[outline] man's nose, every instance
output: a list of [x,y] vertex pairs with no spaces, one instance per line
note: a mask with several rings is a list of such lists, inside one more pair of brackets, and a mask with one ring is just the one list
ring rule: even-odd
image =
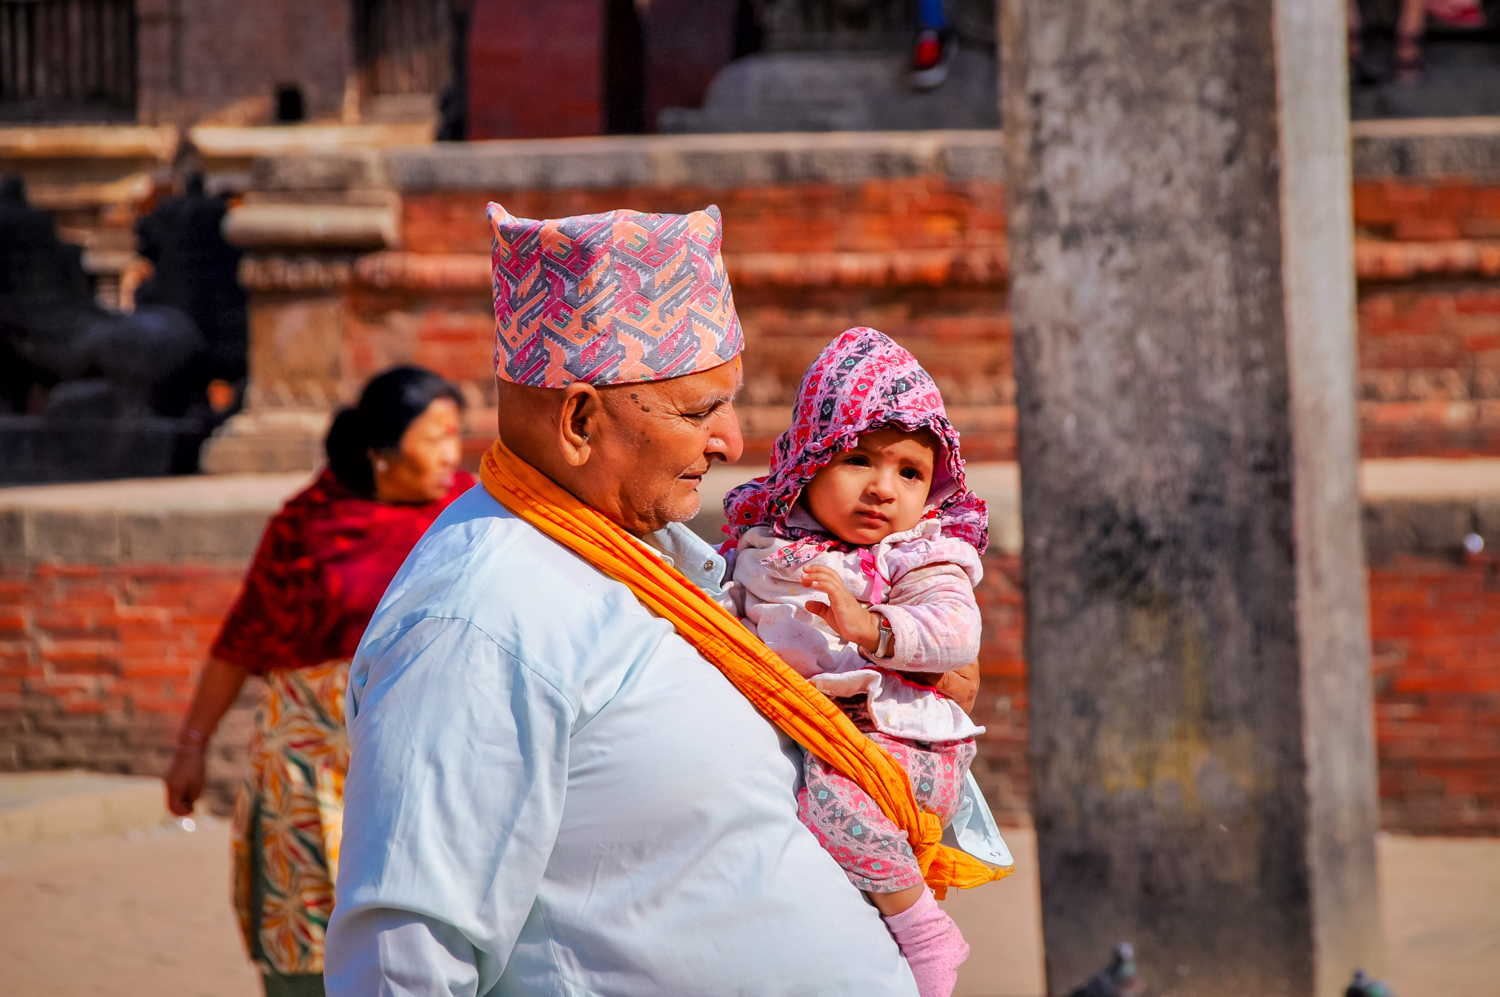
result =
[[710,421],[710,434],[705,453],[710,459],[717,458],[731,464],[737,462],[743,454],[743,440],[739,422],[732,403],[720,407]]

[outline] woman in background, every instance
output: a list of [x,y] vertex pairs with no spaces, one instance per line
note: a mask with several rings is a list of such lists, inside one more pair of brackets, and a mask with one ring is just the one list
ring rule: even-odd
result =
[[349,661],[383,593],[415,543],[446,506],[474,483],[459,465],[461,395],[430,370],[406,366],[380,374],[367,385],[357,407],[339,412],[327,436],[328,467],[269,522],[245,581],[245,585],[210,653],[165,780],[169,810],[187,816],[205,785],[205,745],[251,673],[265,680],[249,754],[251,771],[236,800],[234,816],[234,900],[249,953],[262,971],[266,996],[323,994],[323,939],[334,896],[342,822],[343,788],[349,753],[343,713]]

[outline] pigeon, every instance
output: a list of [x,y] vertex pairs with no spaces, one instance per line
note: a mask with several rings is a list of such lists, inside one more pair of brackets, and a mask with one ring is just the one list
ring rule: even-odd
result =
[[[1144,981],[1138,976],[1132,944],[1124,942],[1117,946],[1109,965],[1099,971],[1083,985],[1072,992],[1068,997],[1140,997],[1145,988]],[[1373,994],[1368,997],[1384,997]]]
[[1362,969],[1356,969],[1353,980],[1345,992],[1345,997],[1395,997],[1394,993],[1389,986],[1381,981],[1370,979]]

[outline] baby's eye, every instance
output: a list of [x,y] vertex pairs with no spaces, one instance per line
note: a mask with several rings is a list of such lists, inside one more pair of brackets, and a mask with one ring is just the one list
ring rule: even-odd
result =
[[905,468],[900,471],[901,476],[907,480],[914,481],[920,481],[922,476],[921,472],[914,468]]
[[850,465],[864,467],[869,466],[869,462],[868,458],[860,454],[851,454],[846,457],[844,462]]

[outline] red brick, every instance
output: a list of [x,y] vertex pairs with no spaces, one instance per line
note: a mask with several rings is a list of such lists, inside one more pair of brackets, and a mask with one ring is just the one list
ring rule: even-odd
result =
[[72,564],[42,563],[36,569],[36,573],[39,578],[48,579],[52,578],[69,579],[100,578],[103,573],[102,565],[92,564]]
[[174,659],[158,657],[154,658],[134,658],[122,660],[118,666],[117,673],[122,680],[133,680],[147,678],[158,678],[193,677],[198,670],[191,663]]
[[118,592],[113,586],[98,584],[76,583],[68,583],[59,587],[55,600],[56,604],[72,609],[77,609],[89,607],[112,608],[117,604]]
[[186,713],[190,704],[189,700],[185,698],[181,699],[156,696],[133,696],[131,702],[135,710],[144,713],[176,715],[181,715]]
[[113,646],[86,641],[63,641],[42,649],[42,659],[56,675],[110,674],[114,672]]

